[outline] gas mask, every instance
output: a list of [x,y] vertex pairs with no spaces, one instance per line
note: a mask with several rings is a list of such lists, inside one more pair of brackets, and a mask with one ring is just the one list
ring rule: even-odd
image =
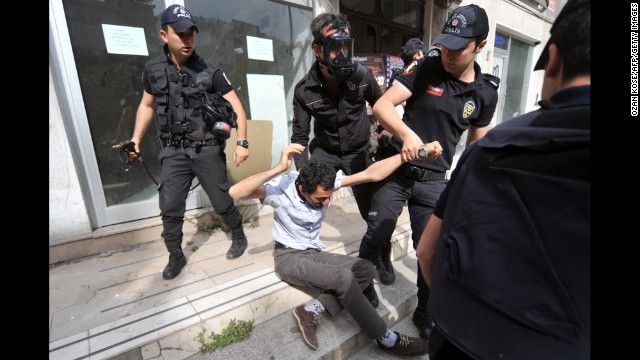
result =
[[[364,78],[367,68],[363,65],[353,61],[353,40],[345,30],[347,24],[340,24],[339,31],[327,36],[321,44],[317,44],[322,46],[323,50],[324,60],[319,60],[323,65],[327,66],[328,71],[331,75],[335,76],[338,81],[343,81],[347,80],[353,83],[358,83]],[[331,58],[332,53],[335,56]]]

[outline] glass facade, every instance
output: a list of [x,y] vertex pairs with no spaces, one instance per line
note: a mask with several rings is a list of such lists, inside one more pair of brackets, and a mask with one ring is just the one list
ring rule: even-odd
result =
[[[163,53],[163,43],[159,35],[160,15],[167,5],[164,0],[57,0],[63,7],[82,99],[75,99],[84,105],[90,136],[78,140],[93,148],[100,179],[90,183],[98,194],[92,202],[99,208],[115,207],[126,212],[122,205],[148,202],[148,210],[131,212],[126,218],[133,220],[158,215],[156,179],[160,177],[160,166],[157,156],[160,147],[156,139],[157,129],[154,121],[147,131],[140,145],[143,160],[127,166],[125,154],[113,148],[115,144],[131,138],[137,109],[142,96],[141,74],[145,63]],[[312,17],[309,1],[286,2],[243,0],[188,0],[183,3],[192,13],[199,30],[196,47],[198,54],[225,72],[242,103],[248,119],[252,119],[252,96],[259,97],[261,92],[281,92],[282,101],[278,105],[281,118],[272,120],[281,133],[290,135],[291,101],[295,84],[308,70],[313,61],[309,27]],[[118,222],[121,217],[110,218],[108,214],[94,221],[100,226]],[[188,208],[204,206],[207,201],[194,194],[192,201],[188,201]],[[279,80],[272,83],[250,82],[250,75]],[[97,209],[98,214],[105,212]]]
[[496,53],[501,53],[506,55],[506,70],[500,74],[501,80],[501,98],[500,100],[502,108],[500,109],[501,119],[498,119],[498,123],[509,120],[526,112],[526,104],[528,92],[530,75],[532,68],[533,46],[507,34],[497,31],[494,41],[496,49]]

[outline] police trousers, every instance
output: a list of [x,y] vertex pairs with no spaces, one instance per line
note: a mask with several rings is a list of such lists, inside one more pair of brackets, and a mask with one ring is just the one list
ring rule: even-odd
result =
[[159,187],[159,203],[163,227],[162,237],[169,252],[181,249],[183,233],[184,214],[186,207],[186,201],[193,178],[197,178],[201,186],[208,196],[215,213],[221,216],[224,222],[232,231],[242,229],[242,218],[240,214],[228,192],[230,185],[227,177],[226,158],[223,145],[215,145],[203,146],[198,149],[191,147],[166,146],[160,152],[159,157],[162,168]]
[[[359,253],[359,257],[370,260],[374,262],[384,248],[390,246],[390,240],[395,229],[398,218],[403,209],[405,202],[407,202],[412,232],[411,236],[415,250],[420,238],[436,203],[449,180],[423,181],[414,180],[396,171],[386,179],[374,184],[370,213],[367,219],[367,230],[361,242]],[[418,289],[428,296],[430,291],[424,281],[418,263],[417,282]]]
[[362,292],[366,288],[371,284],[376,272],[373,264],[367,260],[347,255],[325,252],[313,249],[301,250],[286,248],[284,249],[275,249],[273,254],[275,270],[280,279],[315,298],[321,303],[332,317],[337,316],[344,308],[348,312],[370,339],[376,339],[383,335],[387,328],[386,322],[381,318]]

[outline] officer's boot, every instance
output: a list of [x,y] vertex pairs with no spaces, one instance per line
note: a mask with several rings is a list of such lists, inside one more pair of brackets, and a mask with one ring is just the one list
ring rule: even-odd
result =
[[433,328],[433,323],[430,317],[427,312],[427,307],[428,303],[429,295],[421,291],[418,291],[418,304],[416,309],[413,314],[413,318],[412,319],[414,324],[418,329],[420,338],[428,339]]
[[174,278],[180,274],[182,268],[186,265],[187,261],[181,249],[174,249],[169,251],[169,261],[167,265],[164,269],[162,275],[164,280],[169,280]]
[[248,246],[248,242],[242,227],[238,230],[232,230],[232,244],[227,253],[226,254],[226,258],[230,260],[235,259],[241,256],[244,252]]
[[380,261],[377,266],[380,280],[383,284],[388,285],[395,283],[395,274],[391,259],[391,244],[389,243],[383,249],[381,254]]

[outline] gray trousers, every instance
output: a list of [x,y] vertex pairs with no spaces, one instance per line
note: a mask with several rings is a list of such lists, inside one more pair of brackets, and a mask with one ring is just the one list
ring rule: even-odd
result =
[[375,275],[375,266],[368,260],[351,256],[313,250],[300,250],[284,248],[274,250],[274,257],[275,273],[284,281],[306,293],[315,296],[320,293],[316,298],[325,308],[332,317],[337,316],[344,308],[348,312],[370,339],[377,339],[385,333],[388,326],[361,292],[370,285]]

